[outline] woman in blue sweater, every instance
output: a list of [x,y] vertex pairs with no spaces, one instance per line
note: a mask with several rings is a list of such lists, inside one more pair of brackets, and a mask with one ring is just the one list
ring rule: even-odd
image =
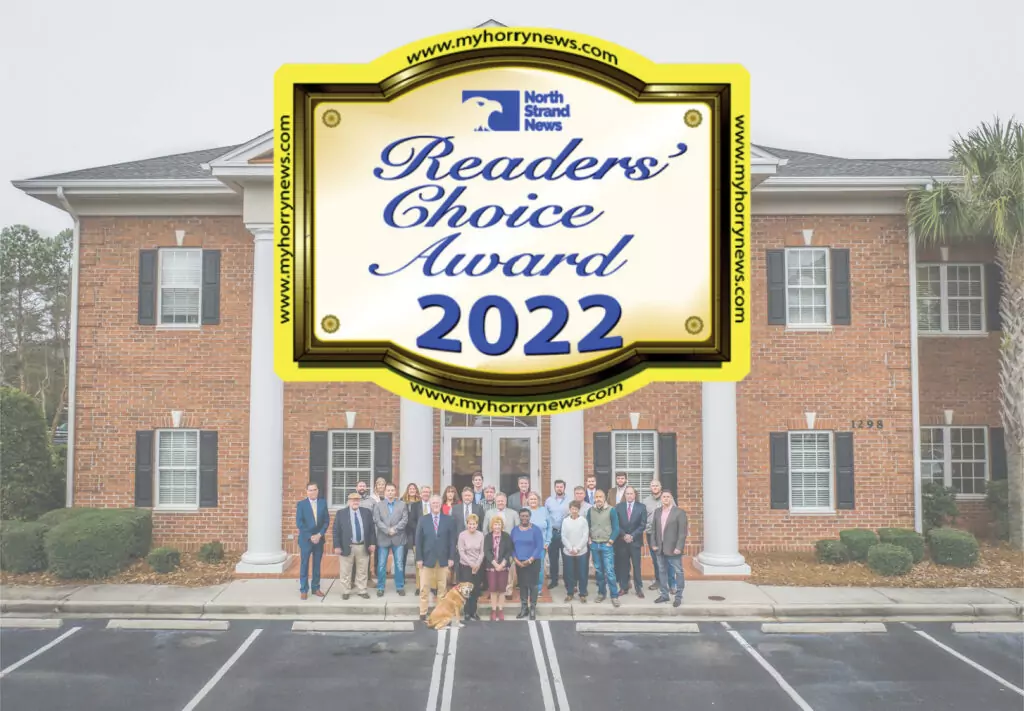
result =
[[510,533],[514,548],[513,559],[517,569],[521,603],[521,610],[516,619],[522,619],[528,616],[532,620],[536,619],[536,610],[540,562],[544,549],[544,534],[538,526],[531,524],[531,511],[527,507],[519,511],[520,525],[512,529]]

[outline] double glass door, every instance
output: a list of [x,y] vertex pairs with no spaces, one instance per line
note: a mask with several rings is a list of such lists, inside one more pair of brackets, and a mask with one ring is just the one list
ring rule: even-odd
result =
[[538,435],[536,429],[497,429],[470,427],[449,427],[444,430],[442,461],[442,479],[443,489],[452,484],[459,492],[464,487],[471,487],[474,474],[481,473],[485,487],[492,484],[498,490],[510,495],[518,490],[518,478],[523,475],[530,476],[532,489],[539,487],[538,454]]

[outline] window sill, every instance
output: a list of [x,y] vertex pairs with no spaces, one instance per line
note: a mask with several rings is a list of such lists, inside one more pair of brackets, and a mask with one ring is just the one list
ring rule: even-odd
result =
[[789,514],[796,516],[834,516],[838,514],[835,509],[798,509],[800,510],[789,509]]
[[956,494],[954,498],[958,501],[982,501],[982,502],[986,500],[986,494]]
[[991,333],[987,331],[979,332],[923,332],[918,329],[918,336],[922,338],[951,338],[955,339],[974,338],[987,338]]
[[793,325],[788,325],[784,328],[786,332],[815,332],[824,333],[833,332],[834,329],[832,325],[813,326]]
[[154,327],[158,330],[169,331],[198,331],[202,330],[202,325],[185,325],[163,324],[159,324]]
[[154,513],[195,513],[200,510],[198,506],[157,506],[153,508]]

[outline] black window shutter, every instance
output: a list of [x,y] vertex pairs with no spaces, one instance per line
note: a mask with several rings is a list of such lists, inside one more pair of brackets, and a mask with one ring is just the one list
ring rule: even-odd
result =
[[851,325],[851,294],[850,271],[850,249],[831,249],[830,258],[832,305],[832,325]]
[[202,250],[202,293],[201,298],[202,305],[201,324],[219,324],[220,320],[220,262],[221,252],[217,250]]
[[136,432],[135,445],[135,507],[152,507],[154,503],[153,499],[154,487],[154,444],[155,432],[150,430],[141,430]]
[[989,428],[989,439],[991,471],[990,479],[993,481],[1007,480],[1007,455],[1005,447],[1004,428]]
[[328,431],[311,431],[310,436],[309,470],[309,481],[315,483],[318,487],[319,493],[318,498],[327,498],[329,448],[328,443]]
[[594,432],[593,437],[593,467],[597,489],[607,492],[612,487],[612,478],[611,474],[612,464],[612,445],[610,432]]
[[138,322],[142,325],[156,325],[157,321],[156,309],[158,258],[158,250],[140,250],[140,256],[138,282]]
[[786,325],[786,283],[785,250],[767,250],[768,308],[768,325]]
[[[672,432],[658,433],[658,477],[663,489],[668,491],[672,494],[673,498],[678,500],[677,469],[676,433]],[[641,498],[648,496],[650,491],[641,493]]]
[[200,472],[199,487],[199,507],[216,507],[218,503],[218,431],[200,431],[199,452]]
[[393,473],[393,432],[374,432],[374,461],[373,465],[374,471],[374,479],[382,477],[391,484]]
[[988,331],[1002,331],[1001,315],[999,309],[1002,286],[1002,270],[998,264],[991,263],[985,265],[985,272],[984,276],[985,284],[986,322]]
[[780,433],[770,433],[770,500],[772,509],[789,509],[789,444],[788,433],[782,432]]
[[836,493],[837,509],[851,510],[855,508],[854,465],[853,432],[836,432],[834,436],[835,445],[836,479]]

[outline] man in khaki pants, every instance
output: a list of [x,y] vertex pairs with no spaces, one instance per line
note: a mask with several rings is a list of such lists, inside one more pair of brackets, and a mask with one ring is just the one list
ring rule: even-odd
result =
[[368,600],[367,584],[369,564],[376,547],[375,528],[371,510],[361,506],[362,497],[356,491],[348,495],[348,508],[340,510],[336,513],[333,532],[334,550],[340,557],[340,567],[339,584],[343,600],[348,600],[352,589],[352,572],[355,565],[355,593]]
[[427,620],[431,589],[436,589],[436,601],[440,601],[446,592],[447,574],[454,565],[456,557],[456,544],[455,525],[452,517],[441,512],[441,497],[435,494],[430,497],[430,512],[419,519],[415,535],[416,562],[418,573],[420,594],[419,611],[421,620]]

